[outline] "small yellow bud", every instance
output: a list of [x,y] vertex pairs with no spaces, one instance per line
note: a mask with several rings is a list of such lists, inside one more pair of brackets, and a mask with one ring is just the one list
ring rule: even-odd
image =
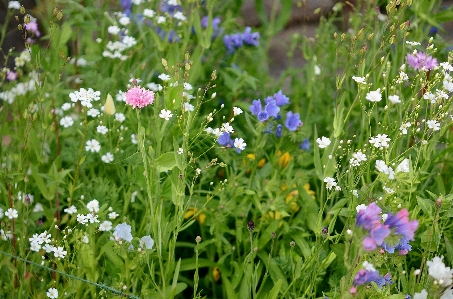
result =
[[115,106],[111,95],[109,94],[108,93],[107,98],[104,107],[104,112],[109,115],[113,115],[114,114],[116,110],[115,111]]

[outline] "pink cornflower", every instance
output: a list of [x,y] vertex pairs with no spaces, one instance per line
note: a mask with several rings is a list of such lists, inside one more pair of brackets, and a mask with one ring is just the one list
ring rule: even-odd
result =
[[126,93],[126,104],[130,105],[134,108],[142,108],[153,103],[154,101],[154,93],[151,91],[137,86],[129,89]]
[[410,66],[416,70],[421,70],[419,69],[426,70],[431,70],[438,65],[438,63],[437,59],[433,57],[422,52],[420,52],[413,54],[409,54],[407,55],[407,59],[409,66]]

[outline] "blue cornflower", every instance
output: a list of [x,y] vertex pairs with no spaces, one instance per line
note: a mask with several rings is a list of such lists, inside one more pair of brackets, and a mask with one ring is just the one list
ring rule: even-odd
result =
[[[212,19],[213,36],[211,37],[214,38],[216,37],[221,33],[222,29],[218,27],[220,26],[221,20],[219,17],[216,17]],[[207,28],[208,26],[208,16],[206,16],[201,19],[201,25],[203,28]]]
[[250,110],[253,115],[258,116],[258,115],[262,110],[262,104],[260,100],[254,100],[252,103],[251,107],[250,105]]
[[300,145],[300,149],[302,150],[309,151],[311,147],[311,143],[309,142],[309,138],[305,138],[303,142]]
[[362,285],[367,283],[374,282],[381,288],[385,285],[386,285],[386,279],[380,275],[378,271],[374,270],[368,270],[360,269],[354,278],[354,285]]
[[251,27],[246,27],[244,32],[241,36],[244,44],[252,46],[258,46],[259,44],[259,42],[260,34],[257,32],[252,33],[251,31]]
[[281,138],[282,136],[282,125],[280,124],[278,124],[276,128],[276,133],[275,133],[277,138]]
[[132,241],[131,226],[126,223],[122,223],[122,224],[117,225],[114,230],[113,234],[115,237],[116,238],[122,239],[129,242]]
[[295,131],[298,127],[302,125],[302,122],[301,122],[299,113],[294,113],[290,111],[288,112],[287,112],[285,124],[286,128],[288,128],[289,131]]
[[261,100],[253,100],[251,107],[250,105],[250,110],[253,115],[257,116],[259,121],[263,122],[267,120],[271,117],[277,117],[280,110],[280,108],[276,105],[275,100],[270,100],[265,106],[263,111]]
[[232,142],[233,142],[231,138],[230,137],[230,133],[226,132],[223,132],[219,137],[217,141],[220,145],[227,147],[231,147]]
[[173,15],[175,12],[183,10],[181,9],[183,8],[179,5],[173,5],[168,3],[168,1],[161,1],[161,12],[166,12],[170,14],[171,15]]
[[129,17],[131,13],[132,1],[133,0],[122,0],[120,1],[122,8],[123,6],[124,13]]
[[140,247],[142,247],[144,245],[146,249],[152,249],[152,248],[154,244],[154,240],[148,235],[149,236],[143,236],[140,240]]
[[265,107],[265,111],[269,114],[269,117],[277,117],[278,113],[279,113],[280,109],[277,105],[275,100],[272,100],[268,102]]
[[262,122],[263,122],[269,119],[269,114],[265,111],[260,111],[257,116],[259,121]]
[[281,90],[278,91],[278,92],[273,95],[273,98],[276,102],[277,106],[281,107],[282,106],[286,105],[290,103],[289,98],[285,95],[283,94]]

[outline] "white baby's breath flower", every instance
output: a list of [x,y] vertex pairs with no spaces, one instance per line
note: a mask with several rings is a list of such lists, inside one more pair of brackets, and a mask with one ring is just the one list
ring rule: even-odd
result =
[[95,212],[95,213],[99,212],[99,204],[98,200],[94,199],[89,202],[88,202],[86,206],[89,211],[91,212]]
[[57,289],[55,288],[49,288],[46,294],[50,299],[54,299],[58,298],[59,294]]
[[396,171],[396,172],[400,172],[407,173],[410,171],[410,167],[409,160],[410,159],[406,158],[397,166]]
[[105,163],[110,163],[114,161],[114,157],[112,153],[108,152],[107,153],[101,156],[101,160]]
[[146,87],[152,91],[157,92],[161,91],[164,88],[161,85],[153,82],[146,84]]
[[98,126],[97,127],[97,132],[103,135],[104,135],[108,132],[108,128],[106,126],[100,125]]
[[361,77],[353,76],[352,79],[356,82],[360,84],[366,84],[366,79],[365,77]]
[[101,231],[110,231],[112,228],[112,222],[111,222],[107,220],[104,221],[100,224],[99,229]]
[[19,1],[9,1],[8,5],[8,9],[14,9],[18,10],[22,7],[21,6]]
[[411,125],[411,123],[407,122],[408,123],[402,123],[400,127],[401,132],[404,136],[405,135],[407,134],[407,130]]
[[143,14],[143,16],[150,18],[154,17],[155,13],[155,11],[151,9],[144,9]]
[[65,128],[67,128],[73,125],[74,121],[72,117],[70,116],[67,116],[63,117],[60,121],[60,125],[64,127]]
[[337,184],[334,178],[330,177],[326,177],[324,180],[325,184],[326,182],[326,187],[329,191],[330,190],[335,187],[337,186]]
[[244,150],[246,146],[246,144],[242,138],[235,138],[234,143],[234,147],[240,149],[240,150]]
[[440,123],[435,120],[428,120],[427,123],[428,128],[434,130],[432,131],[436,131],[440,130]]
[[158,78],[162,80],[163,81],[168,81],[172,78],[168,75],[163,73],[159,75]]
[[18,218],[18,213],[16,209],[10,208],[5,212],[5,216],[6,216],[10,219],[14,219]]
[[159,115],[159,117],[168,121],[173,115],[171,111],[170,110],[162,109]]
[[69,214],[71,215],[77,213],[77,208],[73,205],[68,208],[66,208],[65,207],[64,212]]
[[122,113],[115,113],[115,120],[121,123],[125,121],[125,119],[126,119],[124,114]]
[[324,136],[320,137],[322,138],[317,138],[316,142],[318,143],[318,147],[321,148],[325,148],[331,144],[331,143],[330,139]]
[[223,123],[221,129],[219,129],[223,132],[232,133],[234,133],[234,130],[232,126],[228,123]]
[[382,97],[382,96],[380,92],[380,88],[376,89],[378,90],[368,92],[366,96],[366,99],[371,102],[377,102],[381,101]]
[[130,18],[124,15],[118,20],[120,21],[118,21],[121,25],[126,26],[130,23]]
[[100,144],[96,139],[91,139],[93,140],[88,140],[85,147],[86,151],[93,152],[99,152],[101,147]]
[[194,109],[195,107],[191,104],[187,102],[185,102],[184,105],[183,109],[185,110],[183,111],[190,112],[194,111]]
[[163,16],[158,16],[156,19],[157,24],[161,24],[166,22],[166,18]]
[[390,95],[388,98],[391,103],[396,104],[401,103],[401,100],[400,100],[398,95]]
[[240,115],[243,111],[241,108],[237,107],[233,107],[233,112],[234,116]]
[[108,28],[108,32],[109,34],[116,35],[120,33],[121,31],[121,30],[118,26],[114,25],[113,26],[109,26]]
[[100,113],[98,109],[92,108],[87,112],[87,115],[93,117],[97,117]]

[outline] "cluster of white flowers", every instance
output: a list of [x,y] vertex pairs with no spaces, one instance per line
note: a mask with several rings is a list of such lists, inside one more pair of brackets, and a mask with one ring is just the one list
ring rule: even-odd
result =
[[371,137],[369,141],[369,143],[373,145],[376,148],[380,149],[389,147],[389,143],[391,140],[392,139],[388,138],[388,135],[384,134],[379,134],[375,137]]
[[[432,261],[427,261],[428,270],[428,274],[434,279],[434,283],[441,286],[441,287],[446,288],[442,295],[439,299],[453,299],[453,291],[451,288],[453,281],[452,279],[453,271],[450,267],[446,267],[442,260],[443,256],[439,257],[435,256]],[[423,289],[420,293],[415,293],[414,299],[427,299],[428,295],[427,291]]]
[[365,154],[360,151],[356,151],[358,152],[353,153],[352,157],[350,160],[350,162],[351,166],[356,167],[361,165],[361,163],[366,161],[367,159],[366,154]]
[[[401,70],[398,77],[397,77],[395,82],[398,84],[400,84],[409,80],[409,78],[407,74],[402,70]],[[403,66],[405,66],[404,64]]]
[[76,102],[80,101],[81,105],[88,108],[92,108],[93,107],[92,102],[95,101],[99,101],[100,99],[100,91],[95,91],[91,88],[86,89],[82,87],[79,91],[75,91],[69,94],[69,96],[72,102],[76,103]]
[[377,160],[376,163],[376,169],[380,172],[386,174],[390,180],[393,180],[394,178],[394,174],[395,174],[394,170],[390,167],[386,165],[386,163],[382,160]]
[[341,189],[341,187],[337,185],[337,183],[334,178],[330,177],[326,177],[324,180],[325,184],[326,182],[326,187],[328,190],[332,190],[330,189],[335,188],[336,191],[340,191]]
[[408,158],[404,158],[401,163],[396,167],[396,172],[400,172],[407,173],[410,171],[410,167],[409,160]]
[[[0,92],[0,99],[8,103],[8,104],[12,104],[17,96],[21,96],[26,94],[30,91],[36,90],[35,89],[35,83],[38,81],[34,78],[32,78],[27,82],[22,82],[18,83],[9,90],[4,91]],[[30,77],[32,77],[32,74],[30,74]]]

